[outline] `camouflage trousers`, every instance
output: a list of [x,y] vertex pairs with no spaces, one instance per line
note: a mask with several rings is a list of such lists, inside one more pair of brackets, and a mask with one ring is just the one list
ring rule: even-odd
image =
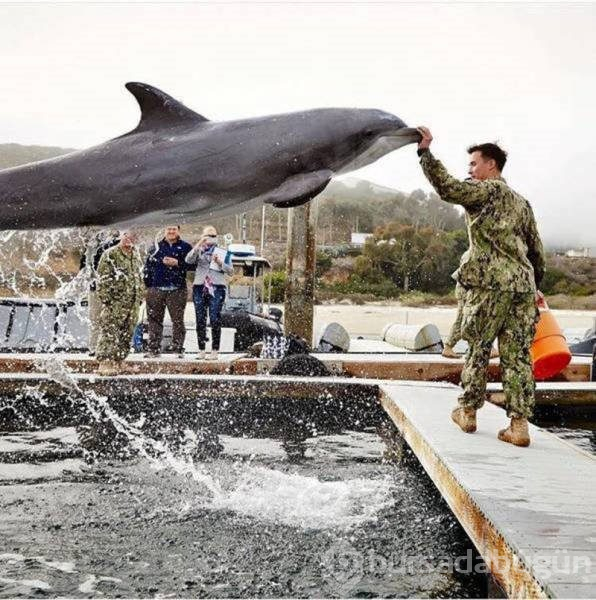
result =
[[126,358],[130,351],[133,332],[138,320],[139,303],[133,300],[130,304],[102,304],[101,308],[98,340],[96,348],[96,359],[101,360],[110,360],[121,362]]
[[462,337],[461,329],[463,314],[463,310],[465,293],[465,289],[458,283],[456,283],[455,294],[457,301],[457,312],[455,321],[452,326],[448,337],[445,343],[448,346],[452,348],[457,344]]
[[530,354],[530,347],[533,340],[538,313],[533,292],[522,293],[476,288],[466,289],[462,322],[462,336],[470,346],[461,378],[464,391],[459,400],[460,405],[467,408],[480,408],[485,402],[488,366],[493,341],[498,337],[501,373],[505,397],[505,406],[509,417],[530,417],[533,412],[535,387]]

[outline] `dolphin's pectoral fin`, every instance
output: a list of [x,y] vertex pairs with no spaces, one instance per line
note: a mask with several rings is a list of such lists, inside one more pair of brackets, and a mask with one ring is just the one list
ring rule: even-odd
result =
[[209,121],[205,117],[189,109],[180,102],[158,89],[150,85],[137,82],[127,82],[126,87],[134,96],[139,104],[141,111],[141,118],[139,124],[131,133],[137,133],[141,131],[152,130],[183,124],[198,124]]
[[271,204],[278,208],[288,208],[304,204],[309,201],[321,192],[328,185],[334,173],[328,169],[314,172],[297,175],[288,178],[282,185],[261,197],[262,201],[267,204]]

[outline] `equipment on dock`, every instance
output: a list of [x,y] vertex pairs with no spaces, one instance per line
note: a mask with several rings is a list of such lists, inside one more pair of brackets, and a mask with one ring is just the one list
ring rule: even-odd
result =
[[316,377],[331,376],[332,374],[322,361],[308,354],[292,354],[284,357],[270,371],[270,375],[287,375],[311,377]]
[[437,353],[441,353],[443,349],[443,343],[438,328],[433,324],[428,324],[423,326],[417,325],[406,325],[395,323],[390,323],[384,329],[382,333],[382,339],[387,342],[395,346],[401,347],[413,352]]
[[256,256],[256,251],[255,246],[251,244],[239,243],[230,243],[227,248],[233,255],[237,257],[241,257]]
[[267,259],[254,254],[254,246],[247,244],[231,244],[228,248],[232,253],[232,264],[236,269],[238,277],[234,276],[229,286],[221,317],[222,327],[233,328],[237,331],[233,350],[240,351],[247,350],[251,345],[262,340],[265,336],[274,334],[279,335],[283,333],[281,310],[270,307],[271,297],[271,277],[266,291],[264,274],[266,270],[271,270],[271,265]]
[[86,301],[80,302],[42,298],[2,298],[0,302],[0,352],[25,352],[72,351],[85,350],[88,345],[88,311]]
[[562,371],[571,361],[571,353],[561,329],[545,300],[541,299],[537,306],[540,312],[540,319],[536,327],[536,331],[531,348],[531,355],[534,375],[537,380],[544,380],[553,377]]
[[588,329],[585,333],[583,338],[575,343],[569,345],[569,349],[572,355],[592,354],[596,349],[596,318],[595,323],[590,329]]
[[338,323],[333,322],[323,324],[320,328],[316,340],[315,351],[329,353],[345,353],[349,352],[350,342],[350,336],[346,329]]

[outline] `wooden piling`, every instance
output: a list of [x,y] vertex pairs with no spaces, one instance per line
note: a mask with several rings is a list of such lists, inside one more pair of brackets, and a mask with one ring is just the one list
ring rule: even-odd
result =
[[314,293],[316,258],[316,237],[317,207],[316,202],[310,202],[304,205],[290,209],[288,216],[288,231],[286,269],[287,276],[284,309],[285,335],[293,334],[306,340],[309,344],[313,344],[314,298]]

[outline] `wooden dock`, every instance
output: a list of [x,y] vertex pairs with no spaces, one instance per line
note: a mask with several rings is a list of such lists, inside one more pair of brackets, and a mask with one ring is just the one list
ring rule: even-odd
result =
[[596,458],[580,449],[537,427],[530,426],[532,443],[529,448],[517,448],[499,441],[495,433],[507,423],[506,415],[496,406],[487,403],[479,414],[479,427],[475,434],[464,434],[449,419],[459,393],[458,388],[431,388],[421,385],[414,387],[393,383],[380,385],[382,404],[476,546],[493,575],[509,598],[557,597],[562,598],[593,598],[596,594],[596,516],[593,511],[596,500]]
[[[312,354],[324,363],[334,375],[359,378],[390,380],[459,382],[464,362],[460,359],[448,359],[436,354],[404,353],[370,353],[326,354]],[[142,354],[131,354],[123,364],[125,374],[152,374],[161,373],[186,375],[201,374],[219,374],[256,375],[268,373],[278,361],[258,358],[249,358],[240,353],[222,353],[217,361],[196,360],[196,355],[190,354],[181,360],[172,355],[164,355],[159,358],[144,358]],[[81,373],[92,373],[97,367],[97,361],[85,354],[37,354],[31,353],[9,354],[0,354],[0,373],[43,372],[46,364],[61,361],[71,370]],[[554,381],[569,382],[587,382],[590,378],[591,357],[577,356]],[[489,366],[489,382],[500,382],[499,359],[493,359]]]
[[[596,382],[566,382],[555,381],[551,382],[538,382],[536,385],[536,404],[543,406],[596,406]],[[505,398],[501,383],[489,383],[487,388],[491,401],[499,406],[503,406]]]

